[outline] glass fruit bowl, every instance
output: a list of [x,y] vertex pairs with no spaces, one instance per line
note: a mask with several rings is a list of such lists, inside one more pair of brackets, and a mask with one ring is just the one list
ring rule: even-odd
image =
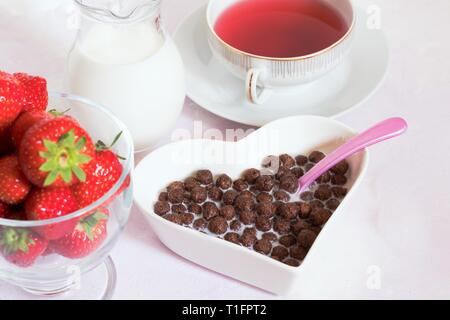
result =
[[[121,136],[111,149],[115,153],[120,156],[123,170],[119,179],[107,193],[91,205],[70,214],[52,219],[36,221],[28,221],[5,219],[0,219],[0,275],[0,279],[34,294],[51,296],[67,292],[74,288],[83,289],[83,279],[85,274],[104,263],[108,272],[106,289],[101,294],[102,299],[111,297],[115,282],[115,270],[112,261],[108,256],[118,239],[129,217],[132,201],[133,190],[131,176],[134,166],[134,151],[131,136],[125,125],[105,108],[81,97],[60,93],[50,93],[48,110],[53,109],[74,117],[90,135],[94,141],[100,140],[108,144],[121,132]],[[91,229],[89,245],[74,248],[72,243],[61,241],[66,235],[69,239],[78,230],[89,224],[94,225],[99,227]],[[47,240],[41,235],[46,231],[60,233],[57,240]],[[14,243],[15,248],[6,249],[5,242]],[[14,254],[10,249],[15,249]]]

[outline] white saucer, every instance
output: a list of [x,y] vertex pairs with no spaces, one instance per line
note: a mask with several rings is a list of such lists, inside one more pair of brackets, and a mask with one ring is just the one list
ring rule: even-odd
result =
[[264,105],[252,105],[246,101],[243,81],[230,74],[213,56],[207,42],[206,7],[202,7],[186,18],[179,26],[175,34],[174,39],[182,55],[185,65],[187,77],[187,95],[200,106],[213,113],[224,118],[249,125],[260,126],[277,119],[295,115],[318,115],[328,117],[337,117],[347,112],[361,104],[379,87],[387,70],[389,57],[386,35],[380,30],[368,30],[364,24],[364,12],[359,12],[360,17],[356,32],[354,46],[351,53],[344,63],[324,77],[312,83],[274,94]]

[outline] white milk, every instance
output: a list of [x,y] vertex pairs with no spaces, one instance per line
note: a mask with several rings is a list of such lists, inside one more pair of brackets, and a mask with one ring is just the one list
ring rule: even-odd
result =
[[136,150],[142,150],[154,146],[163,135],[168,132],[175,122],[181,111],[185,96],[185,81],[182,60],[172,40],[157,31],[153,24],[145,22],[135,24],[125,25],[118,25],[98,24],[81,34],[69,57],[69,88],[71,93],[86,97],[107,107],[121,119],[129,128],[133,136]]

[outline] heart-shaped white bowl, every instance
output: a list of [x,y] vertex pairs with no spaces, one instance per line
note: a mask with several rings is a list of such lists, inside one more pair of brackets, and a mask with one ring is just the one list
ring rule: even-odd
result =
[[[225,173],[236,180],[246,168],[260,168],[262,160],[267,156],[287,153],[293,155],[308,154],[315,149],[328,153],[356,134],[353,130],[333,119],[311,116],[298,116],[278,120],[268,124],[238,142],[227,142],[215,140],[187,140],[170,144],[154,151],[141,161],[135,171],[135,202],[147,218],[160,240],[174,252],[202,266],[276,294],[287,294],[296,286],[309,255],[320,249],[321,236],[319,235],[302,264],[298,267],[291,267],[249,249],[168,221],[154,213],[153,206],[159,194],[171,182],[184,179],[200,169],[210,169],[215,175]],[[341,208],[351,198],[353,191],[361,181],[368,164],[368,152],[364,151],[350,158],[350,171],[347,187],[351,190],[326,225],[331,223],[342,215]],[[321,233],[327,232],[327,225]]]

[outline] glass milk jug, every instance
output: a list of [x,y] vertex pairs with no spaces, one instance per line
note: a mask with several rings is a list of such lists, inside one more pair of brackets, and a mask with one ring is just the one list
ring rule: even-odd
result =
[[140,151],[150,148],[156,144],[160,138],[172,128],[181,112],[185,96],[185,80],[182,60],[176,47],[161,25],[160,12],[160,0],[74,0],[80,11],[80,22],[78,35],[68,58],[68,83],[70,92],[90,99],[107,107],[127,125],[132,134],[136,150]]

